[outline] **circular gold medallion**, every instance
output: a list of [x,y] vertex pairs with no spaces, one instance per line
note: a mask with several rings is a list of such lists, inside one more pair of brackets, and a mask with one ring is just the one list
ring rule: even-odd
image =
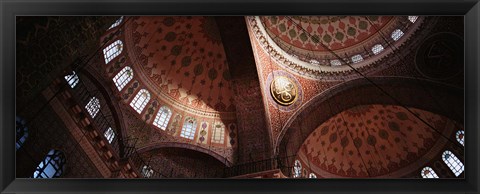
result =
[[296,100],[298,93],[297,87],[292,80],[284,76],[277,76],[279,77],[275,77],[271,84],[270,88],[272,97],[273,97],[276,102],[282,105],[289,105],[293,104]]

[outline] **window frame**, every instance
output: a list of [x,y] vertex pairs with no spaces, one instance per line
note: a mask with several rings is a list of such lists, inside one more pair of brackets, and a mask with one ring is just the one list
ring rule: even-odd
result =
[[[142,114],[143,110],[144,110],[151,99],[151,95],[149,91],[145,89],[140,89],[130,103],[129,103],[131,108],[132,107],[138,114]],[[144,96],[146,97],[143,97]]]

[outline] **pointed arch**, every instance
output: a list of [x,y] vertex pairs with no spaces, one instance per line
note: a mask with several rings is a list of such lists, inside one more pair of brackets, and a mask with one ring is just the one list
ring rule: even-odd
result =
[[133,71],[129,66],[125,66],[119,73],[117,73],[113,79],[114,82],[119,92],[120,91],[133,79]]
[[119,55],[120,55],[123,50],[123,45],[122,41],[118,40],[117,40],[111,44],[104,49],[103,48],[103,52],[105,60],[105,64],[107,64],[112,60]]
[[136,95],[129,105],[133,108],[134,108],[137,113],[141,114],[144,108],[145,108],[151,97],[150,93],[145,89],[141,89]]
[[159,110],[154,120],[153,124],[163,130],[166,130],[166,128],[172,115],[172,111],[166,106],[162,106]]

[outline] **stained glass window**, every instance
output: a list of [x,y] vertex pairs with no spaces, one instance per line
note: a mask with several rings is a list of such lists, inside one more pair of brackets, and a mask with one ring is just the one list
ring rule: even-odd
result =
[[109,28],[110,29],[117,27],[122,21],[123,20],[123,16],[120,17],[120,18],[115,21],[116,22],[112,24]]
[[113,79],[113,80],[118,90],[120,91],[124,88],[126,84],[132,80],[133,76],[133,71],[129,66],[125,66]]
[[464,139],[465,135],[464,134],[464,130],[460,130],[456,132],[456,138],[459,143],[464,146]]
[[115,137],[115,133],[113,129],[110,127],[105,131],[104,135],[108,142],[111,143],[113,142],[111,141],[113,141]]
[[196,120],[190,117],[187,117],[184,122],[182,129],[181,134],[180,136],[185,138],[193,140],[196,130]]
[[16,150],[20,149],[23,145],[28,137],[28,129],[26,125],[26,120],[25,120],[22,118],[17,116],[16,119]]
[[442,158],[445,163],[457,177],[464,171],[464,165],[451,151],[447,150],[442,154]]
[[97,97],[92,97],[89,102],[85,107],[88,112],[93,119],[99,111],[100,109],[100,104],[99,99],[95,98]]
[[293,172],[294,170],[293,175],[294,176],[292,177],[297,178],[301,177],[302,173],[302,166],[299,160],[295,160],[294,165]]
[[108,46],[104,49],[103,50],[104,57],[105,59],[105,63],[107,64],[113,59],[119,55],[122,51],[123,49],[123,45],[122,41],[118,40],[116,40],[116,41]]
[[64,168],[66,161],[64,154],[60,151],[52,149],[48,153],[44,160],[38,165],[32,177],[33,178],[57,178],[61,176],[64,170]]
[[73,74],[67,75],[64,77],[67,82],[70,86],[72,88],[73,88],[77,85],[79,81],[79,77],[78,76],[75,72],[74,70],[72,73]]
[[422,179],[423,178],[439,178],[438,176],[432,168],[427,166],[428,167],[424,167],[421,172]]
[[143,90],[140,90],[131,102],[130,105],[133,108],[140,114],[147,104],[150,99],[150,93],[145,89],[141,89]]
[[213,124],[213,131],[212,142],[215,143],[224,143],[225,126],[221,123],[217,122]]
[[393,31],[391,35],[391,38],[395,41],[399,40],[404,34],[403,31],[399,30],[401,29],[397,29]]
[[380,53],[380,52],[384,50],[384,47],[380,44],[376,44],[378,45],[374,45],[371,50],[372,50],[372,51],[375,55]]
[[360,55],[358,54],[351,57],[353,63],[357,63],[363,61],[363,57]]
[[170,119],[172,115],[172,111],[167,107],[166,106],[162,106],[159,110],[157,114],[153,123],[156,126],[163,130],[166,130],[166,128]]

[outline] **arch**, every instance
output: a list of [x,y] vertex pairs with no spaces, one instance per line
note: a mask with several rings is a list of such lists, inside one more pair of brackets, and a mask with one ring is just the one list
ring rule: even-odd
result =
[[442,159],[444,162],[455,175],[455,176],[459,177],[458,176],[463,173],[464,169],[464,165],[451,151],[447,150],[442,154]]
[[107,64],[112,60],[119,55],[120,55],[123,50],[123,45],[122,41],[118,40],[117,40],[111,44],[104,49],[103,48],[103,52],[105,60],[105,64]]
[[[333,116],[345,110],[359,105],[374,104],[399,105],[396,101],[387,96],[365,79],[360,78],[345,82],[319,94],[308,101],[303,105],[287,120],[278,137],[274,140],[275,150],[275,155],[282,159],[284,164],[292,164],[293,161],[286,159],[289,156],[296,155],[301,146],[310,133],[314,131],[318,126]],[[405,106],[425,110],[436,114],[445,116],[459,123],[463,123],[464,116],[463,113],[463,89],[454,87],[438,82],[428,80],[400,77],[370,77],[370,79],[390,95],[394,97]],[[442,96],[436,101],[431,101],[432,96]],[[354,98],[359,95],[368,96],[368,98]],[[438,105],[443,105],[448,104],[449,106],[442,107]]]
[[26,121],[24,118],[17,116],[16,117],[16,150],[20,149],[23,145],[28,137],[28,128],[26,125]]
[[424,167],[421,172],[422,179],[423,178],[439,178],[438,176],[432,168],[427,166],[428,167]]
[[113,79],[114,82],[119,92],[120,91],[133,79],[133,71],[129,66],[125,66],[119,73],[117,73]]
[[186,117],[183,124],[180,136],[188,139],[193,140],[194,138],[197,126],[196,119],[191,117]]
[[154,120],[153,124],[163,130],[166,130],[166,128],[172,115],[172,111],[166,106],[162,106],[157,113],[157,114]]
[[152,151],[152,150],[166,148],[181,148],[199,152],[206,154],[214,158],[225,165],[225,166],[230,167],[232,164],[232,162],[227,160],[225,157],[213,151],[206,148],[186,143],[174,142],[156,142],[158,143],[153,143],[145,145],[145,146],[140,148],[137,150],[139,154]]
[[145,108],[151,97],[151,96],[148,90],[144,89],[141,89],[136,95],[132,101],[131,101],[130,105],[137,113],[141,114],[144,108]]
[[57,178],[61,176],[64,171],[66,160],[65,156],[62,152],[58,150],[52,149],[47,154],[45,158],[37,167],[33,175],[32,174],[32,178]]

